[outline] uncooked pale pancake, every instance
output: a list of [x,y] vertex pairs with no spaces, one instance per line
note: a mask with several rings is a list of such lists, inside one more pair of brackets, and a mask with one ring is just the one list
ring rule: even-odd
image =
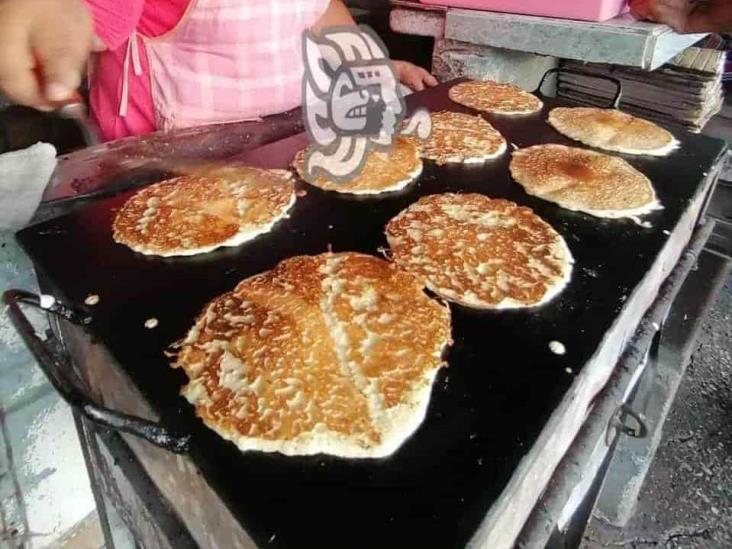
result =
[[510,166],[511,175],[530,194],[554,202],[567,209],[581,211],[598,217],[617,218],[642,215],[660,207],[650,181],[623,159],[589,150],[554,144],[534,146],[514,151]]
[[208,252],[222,246],[236,246],[270,230],[277,221],[285,217],[295,201],[295,191],[290,172],[243,167],[216,171],[208,175],[189,175],[178,177],[148,186],[132,196],[117,214],[113,224],[113,239],[138,252],[149,255],[168,256],[192,255]]
[[313,185],[326,190],[352,194],[377,194],[401,190],[418,177],[423,169],[416,145],[409,138],[397,137],[392,148],[388,153],[375,150],[370,151],[361,172],[349,181],[339,182],[333,181],[322,175],[315,178],[306,177],[305,164],[306,150],[299,151],[293,162],[293,166],[303,180]]
[[492,125],[479,116],[446,111],[431,113],[432,123],[432,131],[430,137],[423,141],[413,138],[420,148],[420,153],[423,158],[434,160],[438,164],[457,162],[468,163],[482,162],[502,155],[506,149],[506,141]]
[[593,147],[629,154],[663,156],[677,148],[678,142],[670,132],[649,121],[631,115],[618,110],[585,107],[577,108],[554,108],[549,114],[548,122],[563,135]]
[[534,95],[513,84],[490,81],[479,81],[471,80],[454,85],[449,91],[449,98],[455,102],[477,110],[505,115],[528,114],[541,110],[543,103]]
[[503,199],[491,199],[479,194],[456,194],[448,193],[423,197],[391,220],[386,227],[387,239],[395,261],[399,266],[423,279],[427,287],[444,298],[470,307],[500,309],[532,306],[542,304],[558,294],[567,283],[571,274],[572,256],[563,239],[552,227],[527,208]]
[[181,390],[207,426],[243,450],[275,451],[290,455],[324,453],[347,457],[379,457],[391,454],[422,422],[430,396],[432,383],[439,368],[443,365],[442,352],[450,342],[450,309],[427,296],[417,278],[378,258],[353,252],[293,257],[282,262],[272,270],[244,280],[234,290],[211,301],[181,344],[175,367],[184,368],[190,382]]

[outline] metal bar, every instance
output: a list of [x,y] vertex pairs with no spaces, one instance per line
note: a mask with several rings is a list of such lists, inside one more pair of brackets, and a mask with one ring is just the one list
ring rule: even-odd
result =
[[[106,472],[102,471],[107,481],[116,485],[117,497],[111,498],[121,517],[132,533],[134,538],[145,546],[154,542],[145,535],[147,527],[140,527],[139,523],[151,522],[155,530],[170,548],[179,549],[194,549],[198,547],[189,530],[173,509],[170,502],[161,492],[123,437],[111,431],[99,431],[93,442],[97,447],[96,451]],[[113,465],[102,456],[100,447],[115,460]],[[161,540],[155,540],[155,547],[162,545]],[[134,494],[133,498],[128,498],[125,494],[130,492]],[[119,474],[115,474],[112,467],[118,470]],[[94,437],[94,427],[90,426]],[[127,485],[130,489],[124,488],[123,484]]]
[[101,492],[100,484],[96,477],[96,469],[90,454],[90,445],[93,443],[88,439],[93,436],[93,433],[88,433],[85,427],[80,413],[76,410],[72,408],[72,412],[82,452],[86,466],[92,492],[95,501],[97,512],[105,543],[104,549],[115,549],[114,540],[110,526],[104,498]]
[[[75,408],[71,407],[72,413],[90,484],[96,507],[100,525],[105,543],[105,549],[115,549],[114,538],[111,531],[106,505],[102,491],[102,485],[97,476],[97,472],[93,455],[94,451],[93,436],[86,425],[80,412]],[[68,353],[60,326],[61,316],[51,316],[49,320],[50,327],[47,342],[51,346],[55,341],[57,353]],[[68,373],[71,380],[80,386],[88,388],[80,373],[69,367]]]
[[611,378],[595,399],[593,409],[574,441],[556,469],[552,481],[530,515],[519,536],[516,546],[525,549],[544,549],[576,483],[580,480],[591,456],[592,451],[600,437],[604,437],[608,428],[608,420],[622,402],[627,387],[636,369],[640,364],[682,284],[695,264],[699,254],[714,228],[714,221],[708,221],[697,229],[678,263],[661,287],[655,300],[642,319],[634,337],[627,346]]
[[592,523],[588,528],[592,535],[602,540],[604,535],[624,527],[632,517],[643,485],[662,437],[664,424],[670,411],[692,355],[707,312],[711,309],[732,268],[732,260],[719,258],[705,249],[699,259],[699,268],[689,275],[688,281],[675,301],[669,316],[660,333],[661,345],[657,356],[650,365],[654,371],[654,376],[644,375],[639,384],[632,405],[647,418],[649,435],[644,441],[627,439],[620,440],[613,454],[593,512]]

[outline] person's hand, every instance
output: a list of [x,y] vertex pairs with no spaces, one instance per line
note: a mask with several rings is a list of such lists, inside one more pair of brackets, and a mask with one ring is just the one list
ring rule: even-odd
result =
[[91,15],[81,0],[0,0],[0,91],[13,101],[20,104],[46,110],[50,109],[54,103],[69,99],[80,84],[85,63],[92,47],[93,34]]
[[428,87],[436,86],[438,82],[434,76],[424,69],[407,61],[392,61],[395,71],[400,82],[414,91],[421,91]]
[[702,1],[690,0],[630,0],[629,5],[631,14],[638,19],[647,20],[668,25],[678,32],[684,33],[723,32],[732,31],[732,3],[728,0],[706,0]]

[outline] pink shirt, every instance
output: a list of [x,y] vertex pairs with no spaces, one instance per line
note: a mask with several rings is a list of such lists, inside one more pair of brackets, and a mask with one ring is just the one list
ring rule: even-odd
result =
[[122,74],[127,41],[134,30],[143,35],[153,37],[162,35],[175,27],[188,6],[189,0],[84,0],[93,17],[96,34],[109,50],[93,55],[94,79],[90,87],[90,111],[99,126],[104,140],[109,140],[152,132],[156,129],[149,73],[150,69],[147,54],[138,37],[142,77],[129,78],[128,113],[123,119],[118,113],[122,92]]
[[326,9],[329,0],[173,0],[86,0],[92,12],[97,34],[109,50],[96,55],[90,67],[90,107],[105,140],[149,132],[156,129],[169,129],[258,117],[291,109],[300,104],[303,66],[301,55],[301,33],[312,25]]

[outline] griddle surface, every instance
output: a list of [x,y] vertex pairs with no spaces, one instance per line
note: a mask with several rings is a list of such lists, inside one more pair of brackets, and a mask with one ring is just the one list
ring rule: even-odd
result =
[[[307,195],[298,199],[291,218],[278,224],[273,232],[242,246],[191,258],[158,259],[137,254],[111,240],[111,220],[129,193],[20,232],[17,238],[61,299],[81,309],[87,294],[99,294],[90,331],[114,356],[165,420],[193,434],[192,458],[257,543],[266,547],[372,548],[447,548],[465,545],[585,363],[590,359],[634,288],[641,282],[686,208],[702,188],[703,178],[722,154],[724,143],[701,136],[678,134],[682,147],[667,158],[625,157],[652,180],[664,209],[646,217],[654,226],[649,230],[627,220],[604,221],[528,196],[508,175],[509,154],[484,165],[439,167],[427,161],[421,178],[402,193],[380,198],[355,198],[302,185]],[[170,369],[162,350],[185,334],[206,302],[236,285],[241,279],[265,270],[291,255],[351,250],[377,255],[386,244],[382,229],[389,219],[423,195],[451,191],[478,192],[528,205],[564,236],[577,262],[568,288],[550,303],[535,310],[478,312],[452,306],[454,344],[448,355],[449,365],[437,378],[427,416],[421,427],[393,456],[380,460],[347,460],[324,456],[294,458],[255,452],[243,453],[204,427],[177,392],[186,380],[184,373]],[[486,116],[509,141],[521,147],[548,142],[576,145],[544,123],[550,101],[542,113],[522,117]],[[260,166],[283,167],[305,142],[301,134],[242,156]],[[448,101],[447,84],[408,99],[428,108],[472,112]],[[563,356],[554,355],[547,346],[552,339],[565,343],[568,352]],[[144,321],[154,316],[160,323],[154,331],[144,328]]]

